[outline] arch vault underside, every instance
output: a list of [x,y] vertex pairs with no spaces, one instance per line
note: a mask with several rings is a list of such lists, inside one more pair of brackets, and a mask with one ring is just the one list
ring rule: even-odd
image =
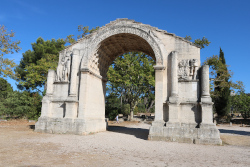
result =
[[36,132],[58,133],[87,134],[91,132],[98,132],[106,130],[105,113],[106,75],[108,68],[115,59],[117,57],[125,53],[133,51],[142,52],[150,56],[156,61],[155,72],[155,118],[150,129],[149,135],[149,139],[154,140],[176,141],[181,142],[198,143],[221,144],[219,132],[213,123],[212,110],[212,103],[209,91],[209,70],[208,66],[200,67],[200,49],[184,39],[162,30],[127,19],[119,19],[102,27],[95,32],[79,40],[60,52],[57,70],[49,70],[48,74],[46,95],[43,97],[41,114],[35,127]]
[[148,55],[149,55],[155,60],[156,60],[154,52],[150,45],[142,38],[136,35],[132,34],[124,33],[120,33],[122,34],[117,34],[109,37],[103,40],[97,47],[96,51],[90,59],[89,61],[88,68],[89,68],[96,73],[102,76],[102,77],[106,77],[106,75],[108,68],[116,58],[116,57],[128,52],[136,51],[137,52],[143,52]]

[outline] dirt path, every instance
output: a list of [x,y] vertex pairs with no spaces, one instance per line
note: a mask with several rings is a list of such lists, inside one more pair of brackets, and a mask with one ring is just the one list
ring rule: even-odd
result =
[[[245,135],[232,134],[227,131],[221,132],[221,137],[226,145],[220,146],[199,145],[179,143],[154,141],[148,141],[147,138],[149,125],[142,123],[133,123],[111,124],[109,131],[86,136],[59,134],[43,134],[34,132],[30,127],[35,124],[24,121],[9,121],[7,122],[0,122],[0,166],[9,166],[22,167],[26,166],[41,167],[54,166],[58,167],[69,166],[105,166],[109,167],[116,166],[129,167],[138,166],[245,166],[250,166],[250,136],[247,132]],[[249,132],[247,127],[246,129],[232,129],[235,131],[240,131]],[[225,129],[230,130],[227,126]]]

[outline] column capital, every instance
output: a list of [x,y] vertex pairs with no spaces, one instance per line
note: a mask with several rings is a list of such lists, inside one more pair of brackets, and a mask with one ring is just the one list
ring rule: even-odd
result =
[[155,70],[164,70],[165,68],[165,66],[163,65],[156,65],[154,66],[153,66]]

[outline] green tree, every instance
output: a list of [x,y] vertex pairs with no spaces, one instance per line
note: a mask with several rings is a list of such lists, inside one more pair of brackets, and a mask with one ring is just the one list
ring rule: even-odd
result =
[[13,91],[12,87],[11,86],[5,79],[1,78],[0,79],[0,115],[1,117],[14,118],[21,118],[36,119],[40,116],[41,104],[41,100],[42,96],[38,93],[36,92],[32,93],[25,91],[20,92],[18,91]]
[[214,55],[213,56],[206,59],[203,64],[209,65],[210,69],[210,74],[211,94],[212,98],[215,98],[220,96],[220,91],[213,91],[216,90],[218,86],[221,89],[219,90],[224,90],[224,88],[231,87],[232,85],[232,81],[228,79],[230,79],[232,75],[232,72],[227,69],[227,65],[223,63],[219,57],[220,56]]
[[0,115],[4,116],[8,118],[21,118],[34,119],[38,119],[41,109],[41,95],[38,94],[40,93],[30,93],[26,91],[21,92],[17,91],[13,91],[15,92],[8,93],[7,97],[0,103],[1,110],[0,111]]
[[124,54],[115,59],[113,63],[109,68],[107,75],[108,81],[109,79],[108,85],[112,91],[120,97],[124,103],[130,105],[130,116],[133,120],[133,113],[135,108],[139,102],[141,98],[148,97],[150,93],[154,93],[155,79],[154,74],[154,70],[153,65],[155,64],[154,60],[150,57],[142,53],[134,52],[129,52],[131,53]]
[[4,55],[7,54],[17,52],[21,49],[18,45],[20,44],[20,41],[13,41],[15,34],[12,30],[9,33],[7,30],[5,26],[4,25],[0,25],[0,76],[3,75],[4,77],[8,76],[14,78],[15,78],[15,76],[13,70],[13,69],[16,65],[13,60],[7,59],[9,58],[4,58]]
[[244,90],[241,90],[236,93],[236,94],[232,96],[232,106],[234,111],[239,112],[242,114],[243,118],[245,118],[245,119],[250,117],[250,94],[245,93]]
[[3,116],[4,111],[5,113],[6,107],[4,104],[5,99],[7,98],[9,94],[13,92],[13,90],[11,86],[4,78],[0,78],[0,116]]
[[110,93],[105,99],[106,100],[105,105],[105,115],[111,120],[113,120],[119,112],[120,114],[121,112],[121,107],[120,100],[114,93]]
[[215,109],[217,113],[220,117],[228,114],[230,110],[231,105],[230,102],[230,94],[231,92],[235,92],[235,90],[242,90],[243,86],[242,82],[240,81],[233,82],[231,79],[232,75],[231,71],[227,69],[228,65],[227,65],[225,60],[223,51],[220,48],[220,56],[215,55],[206,59],[204,63],[210,66],[210,84],[211,96],[214,102]]
[[[39,37],[36,41],[36,42],[31,44],[32,46],[32,50],[29,50],[24,53],[19,65],[15,68],[15,71],[18,75],[19,79],[19,83],[18,88],[22,90],[36,90],[41,91],[41,87],[42,88],[47,85],[46,84],[47,74],[49,69],[51,69],[56,70],[57,64],[58,66],[59,53],[60,51],[64,50],[67,43],[74,43],[77,39],[73,39],[74,35],[70,35],[65,39],[53,39],[45,41],[42,37]],[[78,27],[78,32],[82,33],[78,37],[78,38],[83,37],[97,30],[100,27],[96,27],[91,29],[90,30],[88,26],[84,27],[81,25],[79,26]],[[45,89],[43,90],[46,90],[46,86]]]
[[148,89],[147,96],[144,96],[144,97],[141,104],[143,104],[144,112],[149,113],[153,113],[155,111],[154,108],[155,104],[155,100],[154,87],[150,88],[152,89]]
[[67,42],[71,44],[77,41],[78,38],[79,39],[85,37],[85,36],[94,32],[98,30],[99,28],[99,26],[95,27],[94,27],[91,29],[89,29],[89,26],[78,25],[78,33],[79,33],[81,34],[77,35],[77,39],[75,39],[74,36],[76,35],[68,35],[66,39]]
[[55,39],[44,41],[43,38],[39,37],[35,43],[32,43],[32,50],[29,50],[24,53],[19,65],[16,67],[15,71],[19,76],[19,81],[20,81],[18,86],[22,91],[23,89],[30,90],[38,89],[44,86],[47,76],[47,74],[49,69],[53,69],[55,70],[57,65],[59,56],[59,52],[65,48],[66,41],[63,39],[59,39],[55,40]]
[[222,67],[220,68],[224,70],[223,71],[219,70],[218,69],[216,79],[215,83],[214,94],[218,96],[214,96],[214,106],[216,111],[219,116],[223,116],[227,115],[230,111],[231,106],[230,99],[230,87],[228,71],[226,64],[226,59],[225,61],[224,53],[220,47],[219,62],[220,60]]
[[0,77],[0,101],[2,101],[6,98],[7,98],[8,93],[13,92],[13,90],[11,86],[5,79]]
[[89,26],[87,26],[79,25],[78,28],[78,32],[82,33],[76,37],[78,38],[78,39],[86,36],[87,35],[92,33],[98,30],[99,28],[99,26],[95,27],[94,27],[91,29],[89,29]]
[[[203,39],[195,39],[193,42],[193,43],[202,49],[206,47],[204,46],[210,46],[208,45],[212,42],[208,41],[209,40],[205,37],[201,38]],[[185,39],[189,41],[193,40],[192,39],[192,37],[191,36],[187,36],[183,39]]]

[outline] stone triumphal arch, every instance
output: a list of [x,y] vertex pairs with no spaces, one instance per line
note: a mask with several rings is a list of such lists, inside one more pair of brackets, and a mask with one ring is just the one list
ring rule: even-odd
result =
[[41,115],[35,126],[36,132],[57,133],[86,134],[93,132],[105,131],[107,124],[105,121],[105,102],[106,74],[109,66],[116,58],[124,53],[132,51],[138,51],[143,52],[151,56],[156,61],[155,70],[155,119],[150,128],[149,139],[154,140],[161,140],[194,143],[200,143],[221,144],[219,132],[213,122],[212,103],[209,91],[209,70],[208,66],[201,66],[200,61],[200,48],[185,39],[154,27],[126,19],[118,19],[102,27],[98,30],[69,46],[64,50],[60,52],[58,66],[56,72],[53,69],[48,72],[46,96],[43,97]]

